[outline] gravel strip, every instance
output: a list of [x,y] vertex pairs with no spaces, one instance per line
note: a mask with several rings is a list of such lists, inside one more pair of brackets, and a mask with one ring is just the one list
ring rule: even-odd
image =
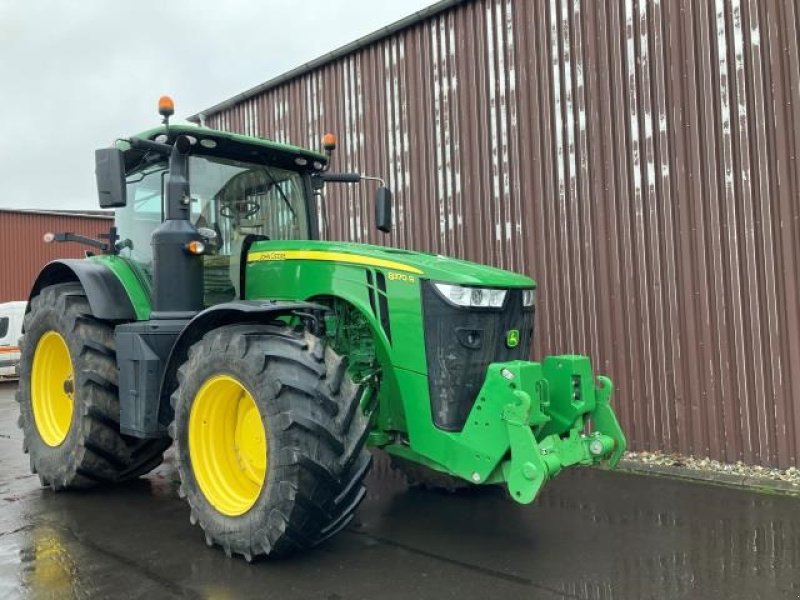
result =
[[740,461],[733,464],[721,462],[713,459],[658,452],[626,452],[619,466],[624,470],[649,472],[690,478],[761,489],[800,494],[800,469],[793,467],[781,469],[746,464]]

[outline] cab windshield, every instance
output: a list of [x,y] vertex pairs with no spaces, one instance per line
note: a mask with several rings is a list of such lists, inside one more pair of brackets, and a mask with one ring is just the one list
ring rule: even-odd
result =
[[[189,171],[191,206],[191,222],[210,238],[204,258],[207,305],[232,299],[239,293],[239,262],[242,245],[249,235],[275,240],[292,239],[310,239],[310,228],[307,201],[308,190],[303,173],[266,165],[210,156],[194,155],[189,157]],[[121,239],[130,239],[130,246],[120,253],[135,261],[149,279],[152,267],[151,234],[163,220],[167,170],[167,162],[158,162],[136,169],[128,175],[127,206],[117,210],[116,221]]]
[[192,222],[198,227],[213,229],[217,234],[217,253],[230,254],[239,247],[244,236],[254,234],[278,240],[289,239],[307,239],[309,234],[303,177],[298,172],[222,158],[193,156],[189,160],[190,188],[192,207]]

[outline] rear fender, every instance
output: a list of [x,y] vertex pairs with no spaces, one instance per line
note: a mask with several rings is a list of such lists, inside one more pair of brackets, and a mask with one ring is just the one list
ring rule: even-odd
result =
[[75,281],[80,283],[86,294],[93,315],[99,319],[111,321],[131,321],[137,319],[137,313],[128,292],[118,276],[106,265],[97,261],[85,259],[60,259],[47,264],[38,275],[31,290],[26,311],[30,311],[30,301],[47,286]]

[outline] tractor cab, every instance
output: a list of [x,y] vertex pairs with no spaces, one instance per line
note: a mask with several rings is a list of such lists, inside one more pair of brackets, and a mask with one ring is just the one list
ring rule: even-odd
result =
[[[178,136],[188,139],[191,146],[188,161],[189,221],[202,236],[204,276],[204,305],[209,306],[239,297],[239,275],[242,252],[255,240],[305,240],[318,238],[314,178],[321,174],[327,163],[327,157],[300,148],[189,125],[154,128],[135,137],[139,139],[172,145]],[[116,146],[123,151],[127,202],[116,210],[116,224],[122,244],[120,255],[132,259],[147,279],[152,277],[153,251],[151,241],[153,232],[166,218],[166,183],[170,162],[165,155],[121,141]]]
[[[112,194],[105,206],[116,208],[115,223],[120,241],[119,255],[130,259],[148,282],[153,280],[153,234],[165,220],[182,220],[201,237],[197,241],[203,267],[203,306],[207,307],[241,297],[241,265],[251,243],[264,240],[315,240],[320,238],[317,216],[321,201],[321,191],[325,183],[359,183],[362,179],[380,182],[375,199],[376,228],[386,233],[391,230],[391,195],[380,178],[353,173],[328,173],[329,158],[336,146],[336,137],[327,133],[322,139],[324,154],[285,144],[191,125],[170,125],[165,117],[165,125],[144,132],[127,140],[119,140],[114,148],[100,151],[98,176],[102,179],[109,172],[103,156],[113,151],[121,173],[116,178],[124,178],[124,192]],[[173,147],[185,145],[179,167],[185,188],[177,210],[173,195],[171,216],[168,184]]]

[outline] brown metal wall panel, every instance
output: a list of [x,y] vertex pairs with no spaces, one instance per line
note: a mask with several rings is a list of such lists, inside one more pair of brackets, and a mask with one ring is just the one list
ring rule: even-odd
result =
[[616,405],[633,448],[667,450],[783,467],[797,463],[800,439],[800,279],[800,14],[793,0],[620,0],[474,0],[430,10],[426,18],[208,116],[208,124],[316,148],[322,132],[336,131],[340,141],[334,165],[386,177],[395,194],[396,226],[387,237],[373,230],[370,187],[328,186],[328,237],[392,245],[448,254],[529,273],[540,282],[536,353],[585,352],[617,382]]
[[32,285],[40,270],[49,262],[58,258],[79,258],[84,256],[87,248],[73,243],[44,243],[43,235],[48,232],[72,232],[97,239],[99,234],[107,232],[112,221],[108,217],[76,216],[58,213],[0,210],[0,302],[20,300],[27,300]]

